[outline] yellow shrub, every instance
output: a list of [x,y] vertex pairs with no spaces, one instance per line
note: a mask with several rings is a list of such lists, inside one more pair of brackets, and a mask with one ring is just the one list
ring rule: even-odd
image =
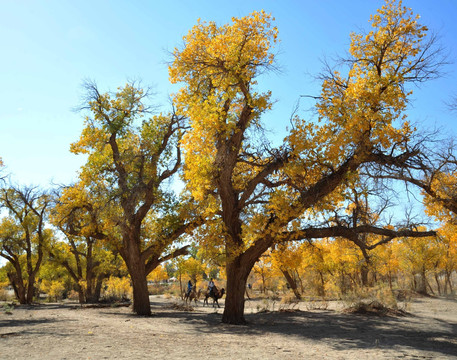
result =
[[132,290],[130,283],[130,279],[126,277],[121,278],[112,276],[107,280],[105,282],[105,291],[104,296],[109,299],[118,300],[129,298],[131,298]]
[[48,294],[49,298],[54,300],[57,301],[62,298],[63,294],[65,290],[65,286],[63,282],[62,281],[54,280],[43,280],[40,287],[42,291]]

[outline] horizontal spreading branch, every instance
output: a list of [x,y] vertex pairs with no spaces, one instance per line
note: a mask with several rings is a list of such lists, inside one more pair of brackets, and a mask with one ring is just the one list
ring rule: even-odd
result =
[[185,246],[176,250],[171,253],[164,256],[160,258],[154,257],[149,260],[146,264],[145,269],[146,267],[146,274],[148,274],[157,267],[157,266],[166,261],[183,255],[188,255],[189,253],[189,245],[185,245]]
[[364,234],[373,234],[387,237],[374,245],[365,244],[363,248],[370,250],[377,246],[387,242],[395,238],[408,237],[425,237],[436,236],[436,232],[432,230],[428,231],[418,231],[410,229],[400,229],[396,230],[392,229],[378,227],[371,225],[362,225],[354,227],[348,227],[340,225],[322,228],[316,227],[311,227],[289,232],[283,232],[282,237],[287,241],[295,241],[309,239],[342,237],[359,244],[359,235]]

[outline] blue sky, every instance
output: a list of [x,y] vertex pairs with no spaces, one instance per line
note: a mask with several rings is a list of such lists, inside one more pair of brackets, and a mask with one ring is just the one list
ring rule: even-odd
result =
[[[245,16],[254,10],[262,9],[275,15],[281,41],[277,60],[282,69],[280,73],[270,74],[261,79],[261,87],[272,90],[277,103],[265,120],[273,135],[279,138],[283,136],[295,103],[301,94],[318,95],[319,83],[312,78],[322,69],[320,59],[344,53],[348,49],[350,32],[368,28],[368,18],[384,3],[378,0],[276,1],[148,1],[52,1],[14,1],[0,0],[1,8],[0,36],[2,43],[0,100],[0,154],[13,181],[20,184],[33,184],[47,187],[51,183],[72,183],[76,178],[76,174],[85,158],[69,153],[69,144],[78,139],[83,123],[82,115],[71,110],[81,102],[83,80],[89,78],[95,80],[103,92],[125,84],[127,79],[142,79],[143,83],[154,87],[156,94],[154,102],[167,108],[169,94],[178,88],[169,84],[166,61],[170,60],[169,52],[182,44],[182,37],[199,19],[215,21],[220,24],[229,22],[231,17]],[[446,76],[415,89],[414,98],[410,111],[410,119],[427,127],[440,127],[453,136],[457,131],[457,115],[449,112],[444,103],[457,94],[457,77],[456,64],[446,67]],[[403,3],[422,16],[422,22],[441,36],[441,41],[454,64],[457,59],[457,2],[452,0],[408,0]],[[305,111],[312,103],[302,102],[302,117],[312,116]]]

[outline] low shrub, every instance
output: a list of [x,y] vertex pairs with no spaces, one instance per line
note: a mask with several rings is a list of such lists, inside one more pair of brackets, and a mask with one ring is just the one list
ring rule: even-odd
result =
[[105,280],[105,288],[104,292],[102,296],[105,301],[124,301],[130,299],[132,295],[132,288],[130,283],[130,279],[126,277],[121,278],[112,276],[109,279]]
[[398,309],[398,304],[395,295],[390,288],[383,286],[379,286],[370,288],[360,287],[353,290],[353,291],[342,296],[342,299],[347,308],[353,307],[355,305],[361,303],[369,304],[370,303],[376,302],[388,308],[394,309]]
[[6,301],[11,300],[11,296],[9,294],[8,290],[7,290],[4,288],[0,288],[0,301]]
[[282,297],[280,302],[279,309],[281,311],[294,309],[299,306],[300,300],[293,294],[287,294]]
[[371,288],[360,288],[345,296],[343,300],[346,306],[344,311],[349,313],[377,315],[381,316],[390,315],[402,315],[406,314],[407,303],[408,299],[407,297],[399,297],[404,301],[402,307],[397,300],[398,298],[395,292],[388,287],[382,285]]
[[399,309],[394,309],[387,307],[383,304],[375,300],[368,303],[364,302],[359,302],[350,307],[342,310],[347,313],[367,315],[384,316],[403,316],[407,313]]
[[79,296],[78,292],[74,290],[70,290],[67,294],[67,299],[72,300],[79,300]]
[[40,291],[41,291],[48,295],[47,299],[49,300],[47,301],[58,301],[62,299],[65,291],[65,286],[63,281],[53,280],[43,280],[40,285]]

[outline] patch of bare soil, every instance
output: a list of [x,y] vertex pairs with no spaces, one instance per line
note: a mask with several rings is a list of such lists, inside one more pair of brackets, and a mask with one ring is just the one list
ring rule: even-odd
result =
[[221,323],[223,300],[220,308],[203,307],[201,302],[190,307],[179,300],[152,295],[151,302],[153,317],[135,317],[128,307],[85,308],[73,303],[21,306],[5,311],[0,304],[0,359],[9,359],[218,359],[388,359],[400,358],[409,359],[457,359],[457,301],[433,298],[417,298],[411,303],[406,316],[388,316],[380,317],[343,313],[338,303],[331,303],[328,310],[307,310],[306,303],[302,302],[291,311],[271,311],[265,312],[260,301],[246,301],[246,312],[247,326],[232,326]]

